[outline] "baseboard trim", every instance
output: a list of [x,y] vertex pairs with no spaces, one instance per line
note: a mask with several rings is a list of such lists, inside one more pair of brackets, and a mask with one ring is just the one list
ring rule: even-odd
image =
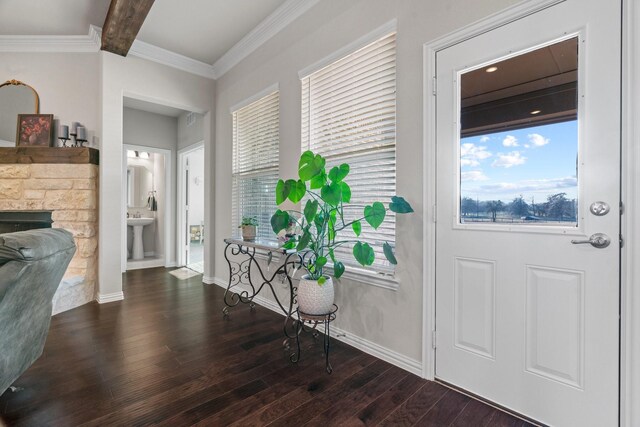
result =
[[203,280],[202,278],[203,283],[208,284],[218,284],[223,287],[226,288],[226,284],[221,284],[222,282],[220,284],[216,282],[217,279],[214,277],[207,276],[203,276]]
[[100,304],[108,303],[117,301],[124,300],[124,295],[122,291],[118,292],[117,292],[106,294],[104,294],[98,293],[97,298],[97,302]]
[[[422,377],[422,366],[421,361],[410,358],[397,352],[366,339],[355,335],[338,327],[331,327],[331,337],[354,347],[366,353],[392,364],[418,376]],[[271,310],[276,313],[284,316],[278,304],[259,295],[254,298],[255,303]],[[209,284],[215,284],[226,289],[228,281],[215,277],[205,277],[202,282]],[[248,290],[251,288],[238,285],[238,290]]]

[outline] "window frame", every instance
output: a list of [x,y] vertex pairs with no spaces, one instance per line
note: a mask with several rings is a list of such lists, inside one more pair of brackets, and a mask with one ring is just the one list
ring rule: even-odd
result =
[[[397,20],[394,19],[360,38],[345,46],[313,64],[299,71],[298,75],[300,79],[301,89],[301,147],[302,151],[307,149],[303,144],[305,140],[305,131],[309,136],[310,130],[308,115],[306,121],[304,120],[305,97],[308,93],[304,87],[305,80],[314,74],[356,52],[388,36],[395,34],[394,66],[397,73]],[[356,264],[349,262],[348,267],[342,277],[354,281],[393,290],[397,290],[399,286],[397,275],[397,269],[394,265],[389,268],[380,268],[381,266],[370,268],[363,268]],[[397,134],[397,78],[396,76],[395,91],[396,114],[394,120],[394,127]],[[397,243],[397,218],[394,222],[394,248]],[[397,137],[395,137],[393,147],[394,156],[397,161]],[[397,170],[394,179],[394,184],[397,189]],[[308,136],[306,140],[311,144],[311,140]],[[332,268],[327,266],[328,271],[332,272]],[[305,102],[308,107],[310,102]]]
[[[236,158],[237,140],[237,113],[241,110],[270,96],[276,94],[277,98],[277,124],[278,134],[276,138],[277,142],[275,145],[278,151],[275,157],[279,159],[279,143],[280,113],[280,92],[278,84],[273,84],[248,98],[230,107],[229,112],[231,116],[232,124],[231,187],[231,235],[239,235],[238,226],[243,215],[240,209],[241,204],[240,199],[240,186],[236,187],[236,180],[243,177],[248,178],[254,178],[266,176],[273,174],[273,183],[274,189],[279,177],[280,169],[279,160],[276,161],[273,166],[263,169],[257,169],[249,171],[239,172],[235,170],[238,159]],[[269,223],[263,224],[258,217],[259,222],[258,233],[258,239],[260,239],[260,229],[272,230]],[[272,193],[273,199],[274,213],[277,207],[275,204],[275,193]]]

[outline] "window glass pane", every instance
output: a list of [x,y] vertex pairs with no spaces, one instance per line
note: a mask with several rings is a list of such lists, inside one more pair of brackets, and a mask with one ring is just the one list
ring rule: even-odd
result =
[[461,87],[460,154],[460,223],[505,223],[577,226],[578,160],[577,85],[578,45],[576,37],[462,74],[460,80]]

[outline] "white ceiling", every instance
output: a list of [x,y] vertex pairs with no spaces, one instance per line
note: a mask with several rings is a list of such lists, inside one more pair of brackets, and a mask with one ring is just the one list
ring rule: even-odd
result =
[[0,0],[0,35],[87,35],[90,25],[102,27],[111,0]]
[[[138,39],[145,42],[211,65],[237,43],[248,33],[286,1],[283,0],[156,0],[149,13],[138,35]],[[87,35],[90,25],[102,26],[111,0],[0,0],[0,35]]]
[[209,64],[212,64],[276,9],[286,0],[156,0],[147,17],[138,35],[138,39],[157,46]]

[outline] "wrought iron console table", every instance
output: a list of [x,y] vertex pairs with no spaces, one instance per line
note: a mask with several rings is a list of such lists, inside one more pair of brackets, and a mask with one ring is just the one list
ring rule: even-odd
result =
[[[319,324],[323,324],[325,328],[324,345],[326,371],[331,374],[332,368],[329,361],[330,339],[330,334],[329,324],[335,319],[338,308],[335,304],[331,312],[320,316],[302,313],[295,307],[297,287],[293,284],[293,277],[302,264],[309,252],[298,252],[281,248],[279,242],[272,240],[262,240],[246,241],[239,238],[227,238],[224,255],[229,267],[229,280],[224,296],[225,306],[222,310],[224,317],[229,316],[229,309],[234,307],[241,303],[248,304],[252,309],[255,305],[254,299],[265,287],[270,289],[275,301],[285,316],[284,325],[284,332],[285,338],[283,342],[284,349],[291,349],[290,341],[295,339],[296,343],[295,349],[290,355],[290,360],[296,364],[300,358],[300,332],[312,332],[314,337],[318,336],[316,328]],[[279,297],[274,288],[275,281],[279,279],[288,286],[288,301]],[[271,272],[271,262],[274,254],[279,255],[280,259],[276,268]],[[267,264],[266,271],[260,264],[257,258],[260,254],[266,256]]]

